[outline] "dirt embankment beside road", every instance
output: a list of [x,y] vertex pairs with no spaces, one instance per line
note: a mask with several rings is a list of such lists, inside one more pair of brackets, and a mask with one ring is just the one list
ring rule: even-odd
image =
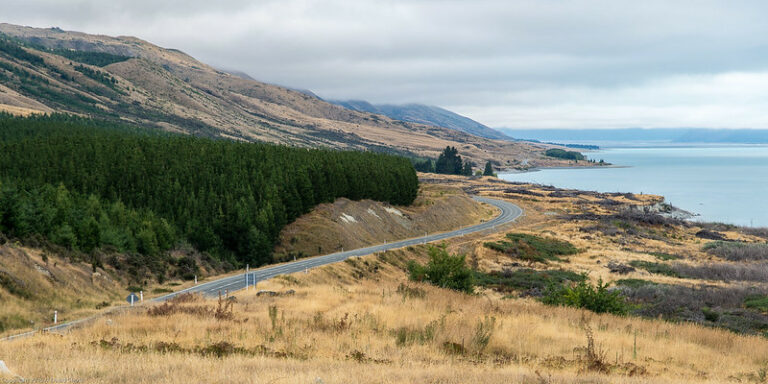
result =
[[332,203],[320,205],[312,212],[301,217],[283,230],[275,255],[276,261],[283,261],[303,257],[331,253],[344,249],[348,250],[401,239],[422,236],[426,233],[442,232],[479,223],[493,217],[498,213],[495,208],[477,202],[459,188],[426,184],[422,184],[419,196],[412,206],[406,207],[394,206],[369,200],[355,201],[340,199]]

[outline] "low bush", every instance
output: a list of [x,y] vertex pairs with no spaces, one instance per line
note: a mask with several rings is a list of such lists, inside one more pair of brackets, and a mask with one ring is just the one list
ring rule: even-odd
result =
[[746,297],[744,301],[744,307],[757,310],[761,312],[768,312],[768,295],[751,295]]
[[689,287],[674,285],[649,283],[645,284],[639,282],[627,284],[619,280],[617,287],[621,293],[634,307],[632,314],[650,318],[661,318],[672,321],[684,321],[712,325],[739,333],[750,334],[763,334],[768,327],[768,315],[762,312],[761,305],[768,305],[768,291],[749,286],[735,287],[719,287],[711,286]]
[[612,260],[606,266],[612,273],[623,274],[627,274],[631,272],[635,271],[635,268]]
[[659,274],[678,278],[682,278],[687,277],[680,273],[671,266],[667,264],[661,263],[651,262],[639,260],[634,260],[629,263],[632,267],[643,269],[651,273],[655,274]]
[[620,315],[626,315],[629,311],[630,307],[619,290],[608,290],[610,283],[604,283],[601,278],[595,286],[585,280],[577,283],[571,286],[559,285],[550,285],[541,300],[544,303],[550,305],[556,305],[587,309],[596,313],[610,313]]
[[[475,281],[478,286],[489,287],[504,292],[516,290],[528,290],[531,295],[538,296],[548,285],[559,284],[563,284],[569,282],[579,282],[585,280],[586,276],[582,274],[564,270],[548,270],[540,271],[532,269],[525,268],[513,270],[505,270],[501,272],[484,273],[480,272],[475,272]],[[540,291],[538,295],[536,291]]]
[[752,281],[757,282],[768,281],[768,263],[746,264],[720,263],[713,263],[702,265],[691,265],[679,263],[671,264],[671,269],[675,271],[679,276],[688,278],[709,280],[732,281]]
[[620,286],[632,288],[637,288],[648,285],[656,285],[657,283],[651,281],[640,279],[636,279],[632,278],[630,279],[621,279],[615,282],[615,286]]
[[695,236],[704,239],[712,240],[723,241],[727,239],[723,234],[719,232],[706,229],[702,229],[695,234]]
[[658,259],[664,261],[677,260],[682,259],[682,257],[678,255],[671,254],[660,252],[649,252],[647,253],[653,256],[654,256]]
[[412,260],[408,263],[407,268],[411,280],[418,281],[424,281],[443,288],[447,288],[467,293],[474,293],[474,286],[473,271],[466,266],[464,255],[450,255],[447,251],[445,245],[429,247],[429,261],[426,265],[422,265]]
[[506,240],[495,242],[485,242],[485,247],[504,253],[519,259],[531,262],[540,262],[545,263],[549,261],[563,261],[559,256],[564,256],[579,253],[578,249],[568,242],[534,235],[517,233],[510,233],[506,235]]

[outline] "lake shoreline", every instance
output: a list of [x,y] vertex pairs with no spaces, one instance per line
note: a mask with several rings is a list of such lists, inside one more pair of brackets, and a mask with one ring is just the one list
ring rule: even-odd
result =
[[518,174],[538,172],[546,170],[571,170],[594,169],[606,169],[627,168],[631,168],[631,166],[623,165],[592,165],[588,166],[564,166],[542,167],[535,167],[523,170],[517,169],[507,169],[503,171],[499,172],[499,174]]

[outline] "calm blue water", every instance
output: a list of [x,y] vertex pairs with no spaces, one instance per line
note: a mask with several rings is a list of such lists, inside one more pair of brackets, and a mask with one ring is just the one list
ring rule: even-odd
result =
[[723,222],[748,226],[768,226],[768,146],[729,146],[720,147],[614,148],[588,153],[588,157],[628,167],[623,168],[573,169],[547,169],[535,172],[499,174],[503,180],[531,182],[559,187],[604,192],[625,192],[658,194],[666,197],[666,201],[678,207],[702,215],[695,220]]

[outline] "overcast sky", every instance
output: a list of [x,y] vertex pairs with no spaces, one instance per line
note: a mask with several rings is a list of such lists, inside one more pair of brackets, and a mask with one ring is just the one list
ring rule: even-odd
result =
[[258,80],[311,90],[327,99],[362,99],[378,103],[424,103],[445,107],[494,127],[537,128],[680,127],[768,128],[768,1],[543,0],[485,0],[463,1],[414,0],[356,0],[332,1],[283,0],[227,1],[197,0],[177,1],[131,0],[3,0],[1,21],[39,27],[57,26],[64,29],[112,35],[133,35],[164,47],[180,49],[215,67],[242,70]]

